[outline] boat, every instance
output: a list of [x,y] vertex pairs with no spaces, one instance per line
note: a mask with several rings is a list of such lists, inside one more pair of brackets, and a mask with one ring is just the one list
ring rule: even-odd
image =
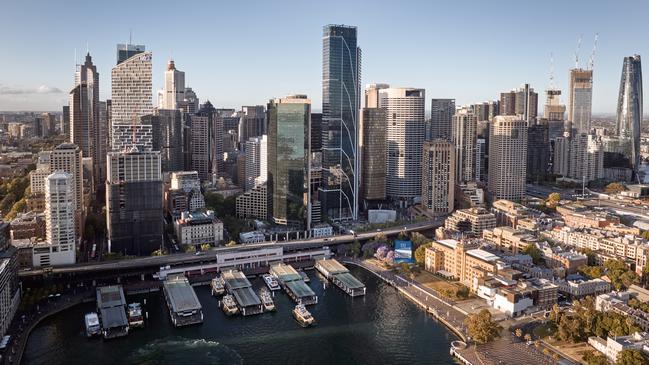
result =
[[86,337],[93,337],[101,334],[101,328],[99,320],[98,314],[94,312],[91,312],[85,315],[85,319]]
[[303,280],[305,283],[309,283],[310,282],[310,278],[308,276],[306,272],[302,271],[298,271],[301,276],[302,276]]
[[266,274],[262,276],[264,281],[268,287],[271,291],[275,291],[281,289],[281,288],[277,279],[271,275],[270,274]]
[[239,311],[234,298],[231,294],[224,295],[220,303],[222,309],[226,315],[233,315],[238,313]]
[[144,327],[144,318],[142,314],[142,308],[140,303],[130,303],[127,308],[128,320],[129,326],[134,327]]
[[259,292],[259,296],[261,300],[264,310],[265,311],[274,311],[276,310],[272,296],[270,292],[267,288],[262,288]]
[[225,290],[223,278],[218,276],[211,280],[211,287],[212,295],[220,295],[224,294]]
[[299,322],[301,326],[306,327],[313,325],[315,321],[313,317],[303,304],[297,304],[293,310],[292,313],[295,319]]

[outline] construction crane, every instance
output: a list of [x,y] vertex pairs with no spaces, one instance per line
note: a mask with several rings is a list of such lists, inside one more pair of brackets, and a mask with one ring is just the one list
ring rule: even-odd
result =
[[550,56],[550,70],[549,77],[550,83],[549,87],[551,90],[555,90],[555,86],[554,79],[555,78],[554,71],[554,61],[553,54],[551,51]]
[[593,49],[589,60],[588,67],[589,70],[593,70],[594,66],[594,58],[596,53],[598,40],[598,33],[595,34]]
[[580,34],[577,41],[577,45],[575,53],[575,68],[579,69],[579,52],[581,47],[582,39],[583,34]]

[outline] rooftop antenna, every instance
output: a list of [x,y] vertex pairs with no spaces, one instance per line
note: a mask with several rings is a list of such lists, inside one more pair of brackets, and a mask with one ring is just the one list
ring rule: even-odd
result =
[[578,38],[576,51],[575,52],[575,68],[579,68],[579,51],[581,46],[582,40],[582,34],[580,34]]
[[129,31],[129,41],[128,43],[129,45],[132,44],[132,28],[130,28]]
[[89,52],[89,43],[87,40],[86,49],[88,55]]
[[594,66],[594,60],[596,52],[598,40],[598,33],[595,34],[593,49],[589,60],[588,69],[593,70]]
[[551,51],[550,56],[550,64],[551,62],[550,69],[549,79],[550,81],[550,89],[553,90],[555,89],[554,76],[554,61],[553,54]]

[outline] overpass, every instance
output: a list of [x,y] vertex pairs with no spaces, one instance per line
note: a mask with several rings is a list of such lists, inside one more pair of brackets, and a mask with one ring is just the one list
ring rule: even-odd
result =
[[408,224],[404,226],[390,228],[364,233],[341,235],[324,238],[317,238],[280,242],[270,242],[251,244],[243,244],[235,246],[214,248],[202,254],[188,253],[180,253],[176,254],[90,263],[78,263],[73,265],[48,268],[37,268],[19,273],[20,279],[26,282],[41,281],[47,278],[66,278],[73,281],[78,281],[120,277],[149,275],[159,271],[161,267],[172,266],[188,266],[195,267],[205,265],[213,265],[217,260],[218,255],[234,252],[259,250],[267,248],[282,248],[284,252],[289,254],[312,249],[321,249],[325,246],[331,246],[341,244],[351,243],[356,240],[361,241],[369,240],[379,233],[383,233],[387,236],[394,236],[402,232],[406,233],[431,230],[443,225],[443,218]]

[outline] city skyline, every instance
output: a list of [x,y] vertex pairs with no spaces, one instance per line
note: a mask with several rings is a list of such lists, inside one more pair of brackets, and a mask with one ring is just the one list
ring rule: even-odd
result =
[[[321,50],[319,46],[323,24],[346,24],[358,27],[358,42],[363,48],[362,85],[384,82],[396,86],[425,88],[429,98],[455,98],[460,105],[496,99],[499,93],[528,83],[540,93],[549,86],[550,54],[554,55],[554,84],[563,91],[562,102],[567,104],[568,70],[574,66],[574,56],[578,35],[584,34],[579,56],[581,67],[586,67],[590,57],[595,33],[599,33],[599,42],[594,64],[593,113],[615,114],[621,60],[631,54],[643,54],[646,47],[632,35],[647,33],[640,17],[646,4],[636,4],[637,11],[618,16],[627,8],[626,4],[602,2],[523,4],[507,1],[486,4],[470,1],[460,4],[430,4],[414,0],[389,11],[365,9],[361,4],[347,4],[348,11],[341,15],[335,5],[313,14],[306,3],[286,2],[273,7],[264,7],[257,4],[223,4],[221,8],[212,9],[210,4],[203,5],[184,32],[165,32],[165,26],[172,15],[161,14],[164,4],[137,4],[130,10],[138,14],[139,21],[121,16],[124,3],[99,4],[96,10],[97,19],[86,20],[72,3],[65,6],[36,1],[27,4],[7,3],[6,14],[31,14],[30,27],[18,32],[21,18],[9,16],[8,21],[0,25],[0,33],[7,48],[16,50],[0,61],[3,70],[31,70],[4,74],[0,82],[0,110],[60,110],[74,84],[69,75],[74,68],[73,56],[76,48],[77,62],[81,64],[87,45],[100,74],[107,75],[115,63],[115,45],[127,42],[132,29],[132,44],[144,44],[153,54],[153,91],[162,88],[167,61],[173,58],[178,68],[186,73],[186,85],[193,88],[202,100],[209,100],[218,107],[237,107],[263,103],[270,98],[295,93],[307,94],[313,101],[314,113],[321,109]],[[432,22],[424,15],[434,12],[452,13],[461,11],[469,6],[484,16],[468,18],[473,25],[466,30],[454,26],[453,17],[441,17]],[[234,17],[220,16],[218,22],[201,25],[201,19],[214,13],[233,14],[249,8],[259,10],[247,13],[249,21],[259,26],[240,27]],[[291,42],[261,42],[267,34],[290,34]],[[100,81],[100,99],[105,100],[110,94],[110,79],[104,76]],[[552,17],[554,28],[536,26],[529,13],[540,19]],[[238,57],[252,52],[265,55],[261,66],[257,57]],[[111,24],[106,32],[93,32],[91,28]],[[476,55],[468,57],[452,56],[472,49]],[[293,15],[281,22],[271,21],[285,14]],[[530,27],[528,32],[512,32],[522,26]],[[577,19],[570,15],[577,11],[582,15]]]

